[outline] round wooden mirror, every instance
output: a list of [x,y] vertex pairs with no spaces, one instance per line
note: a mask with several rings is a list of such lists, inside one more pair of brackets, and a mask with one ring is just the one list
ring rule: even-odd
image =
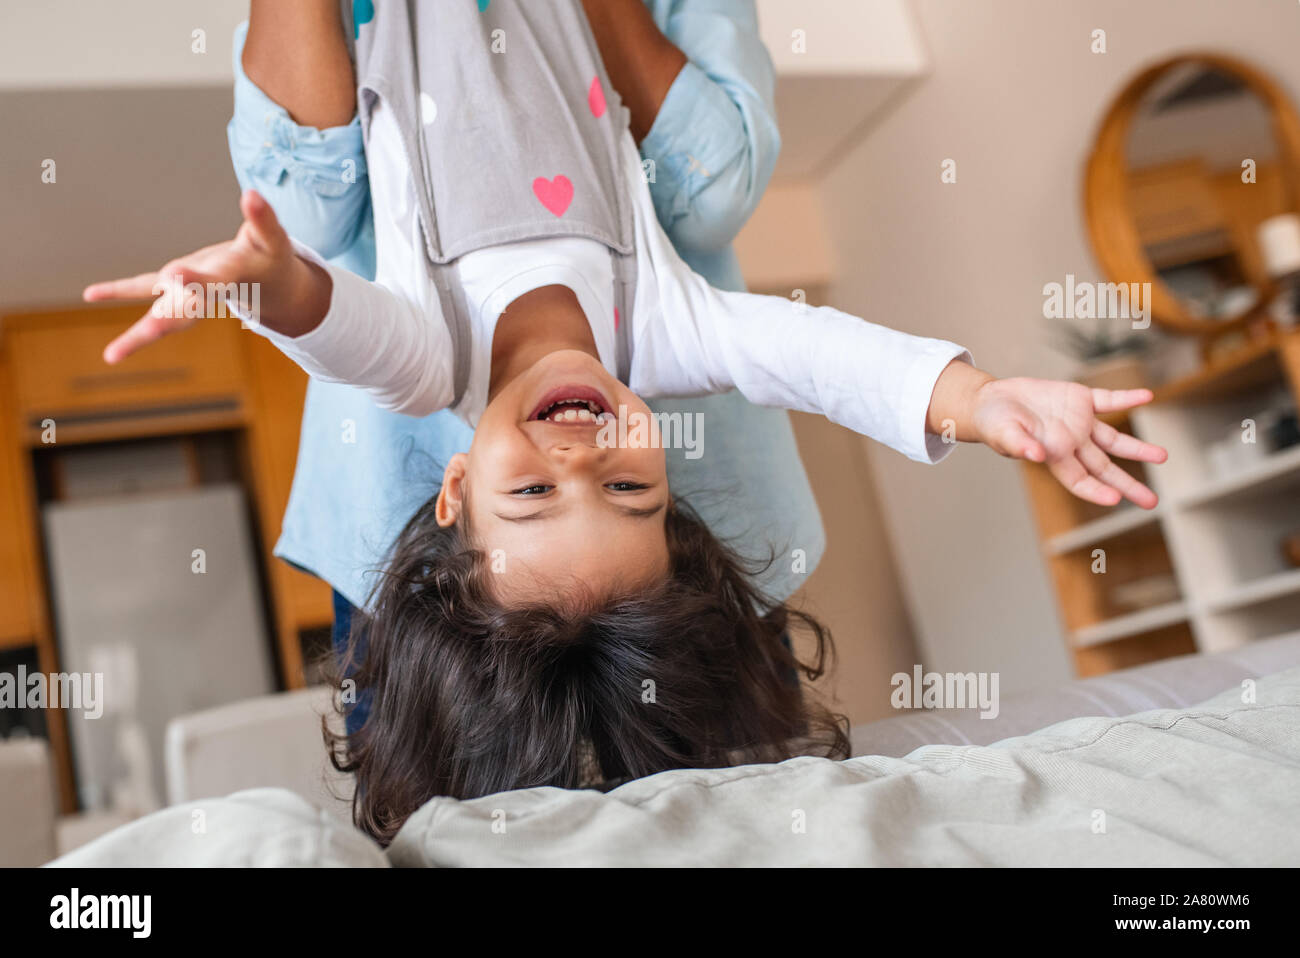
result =
[[1281,214],[1296,212],[1300,172],[1300,119],[1278,83],[1248,64],[1219,54],[1188,52],[1144,69],[1124,88],[1106,113],[1085,173],[1085,211],[1092,247],[1110,283],[1149,283],[1151,318],[1170,332],[1212,337],[1237,329],[1265,315],[1277,290],[1258,237],[1260,224]]

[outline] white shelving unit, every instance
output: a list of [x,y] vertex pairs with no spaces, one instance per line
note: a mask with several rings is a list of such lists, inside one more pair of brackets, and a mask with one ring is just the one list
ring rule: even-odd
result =
[[[1103,511],[1071,501],[1039,467],[1029,467],[1031,496],[1044,534],[1043,552],[1052,571],[1070,645],[1080,674],[1094,674],[1149,659],[1191,651],[1213,652],[1234,648],[1249,642],[1300,631],[1300,569],[1290,564],[1282,548],[1283,539],[1300,532],[1300,444],[1274,450],[1261,411],[1274,402],[1293,403],[1300,392],[1300,333],[1281,334],[1271,346],[1254,348],[1234,362],[1157,390],[1155,403],[1135,410],[1122,427],[1169,450],[1168,462],[1140,470],[1162,501],[1154,511],[1125,506]],[[1241,421],[1256,419],[1255,445],[1227,464],[1211,453],[1214,445],[1234,436],[1251,438]],[[1151,604],[1133,608],[1147,590]],[[1095,561],[1104,554],[1104,569]]]
[[1230,588],[1206,601],[1204,606],[1210,613],[1231,611],[1235,609],[1246,608],[1254,604],[1288,596],[1300,592],[1300,568],[1264,576]]
[[1300,445],[1277,453],[1230,475],[1207,480],[1193,487],[1178,498],[1178,506],[1189,508],[1219,501],[1241,493],[1264,493],[1272,488],[1290,486],[1300,482]]
[[[1265,383],[1208,399],[1196,397],[1156,404],[1133,412],[1134,431],[1170,450],[1169,462],[1150,471],[1153,488],[1163,497],[1161,527],[1185,599],[1193,634],[1201,651],[1218,651],[1300,627],[1300,569],[1287,564],[1280,545],[1285,535],[1300,531],[1300,445],[1273,452],[1257,452],[1253,461],[1244,456],[1240,465],[1221,474],[1212,470],[1208,443],[1241,430],[1243,420],[1255,417],[1277,385]],[[1253,439],[1263,450],[1267,438],[1257,430]]]
[[1094,645],[1144,633],[1189,620],[1189,606],[1185,601],[1179,600],[1109,619],[1103,622],[1074,631],[1071,637],[1075,647]]
[[1092,544],[1106,541],[1158,521],[1162,509],[1144,510],[1133,505],[1118,508],[1111,514],[1055,536],[1046,543],[1050,554],[1061,555]]

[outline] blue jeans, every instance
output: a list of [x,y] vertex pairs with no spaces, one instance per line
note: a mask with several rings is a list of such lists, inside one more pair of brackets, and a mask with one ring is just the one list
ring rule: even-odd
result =
[[[347,651],[351,630],[354,608],[339,592],[333,591],[334,620],[332,630],[332,643],[337,659],[341,663]],[[354,735],[364,724],[370,712],[370,691],[366,690],[360,693],[357,701],[345,712],[345,725],[348,735]],[[364,632],[359,641],[354,663],[364,659],[366,638]],[[355,670],[355,664],[343,677],[349,677]]]

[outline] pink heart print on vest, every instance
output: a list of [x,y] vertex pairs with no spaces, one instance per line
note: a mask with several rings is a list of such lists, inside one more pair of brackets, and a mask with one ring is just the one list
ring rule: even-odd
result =
[[563,216],[571,203],[574,193],[574,187],[570,180],[561,173],[551,180],[539,177],[533,181],[532,188],[535,195],[545,208],[557,217]]
[[600,118],[605,113],[606,107],[606,101],[600,79],[597,75],[592,80],[589,90],[588,97],[588,102],[590,110],[595,117]]

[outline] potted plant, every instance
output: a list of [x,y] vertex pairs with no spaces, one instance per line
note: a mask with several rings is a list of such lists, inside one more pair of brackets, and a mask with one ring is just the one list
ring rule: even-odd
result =
[[1067,321],[1055,326],[1060,348],[1080,362],[1080,368],[1074,377],[1076,381],[1092,387],[1111,389],[1141,388],[1149,385],[1149,375],[1145,359],[1151,347],[1151,336],[1130,329],[1126,332],[1129,320],[1104,317],[1093,320],[1095,325],[1090,328],[1086,327],[1079,321]]

